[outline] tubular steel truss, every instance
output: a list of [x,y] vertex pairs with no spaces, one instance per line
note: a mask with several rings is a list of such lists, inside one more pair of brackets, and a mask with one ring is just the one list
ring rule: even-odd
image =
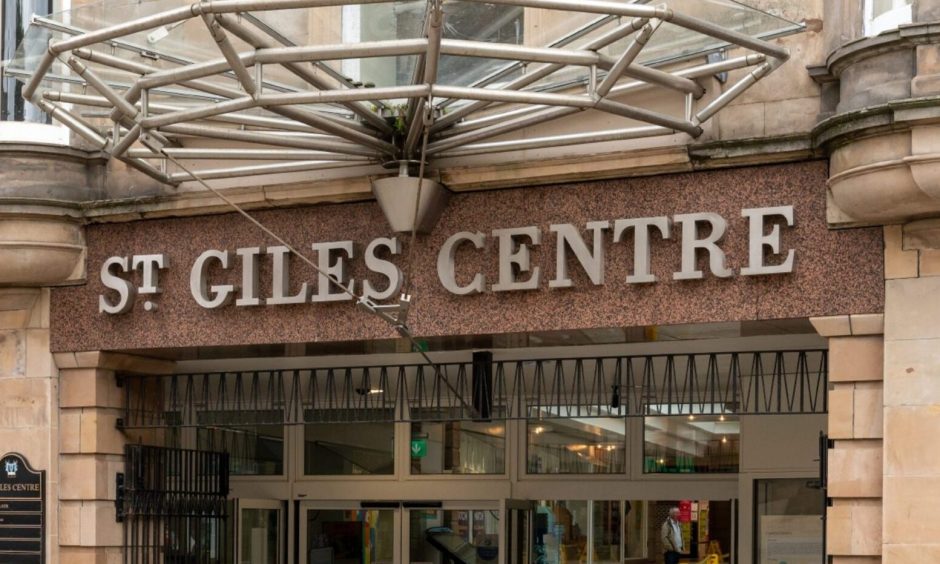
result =
[[508,419],[537,419],[656,416],[661,415],[738,415],[827,413],[827,352],[823,350],[786,351],[520,360],[478,360],[453,363],[320,368],[242,372],[223,372],[159,376],[145,375],[123,375],[126,409],[121,425],[127,428],[174,427],[198,426],[221,421],[231,424],[280,424]]
[[[431,159],[628,139],[678,133],[699,137],[702,124],[789,58],[786,49],[737,30],[682,13],[665,4],[577,0],[467,0],[472,3],[597,15],[586,24],[574,25],[545,47],[445,37],[445,1],[427,0],[423,35],[413,38],[320,45],[296,44],[260,19],[272,11],[383,3],[379,0],[212,0],[176,7],[99,29],[81,29],[64,19],[36,18],[22,50],[41,54],[8,64],[5,72],[26,82],[21,95],[96,147],[163,182],[174,185],[192,178],[188,172],[170,169],[168,158],[224,160],[230,164],[214,168],[201,167],[192,172],[206,179],[382,164],[397,168],[422,158]],[[739,49],[741,56],[691,67],[646,65],[643,51],[664,26],[707,39],[713,45]],[[336,70],[336,62],[369,60],[380,57],[415,57],[412,83],[369,88],[353,82]],[[499,136],[591,109],[629,120],[629,127],[493,141]],[[217,55],[184,57],[135,40],[141,34],[160,37],[187,23],[187,40],[212,46]],[[448,83],[440,74],[442,57],[507,62],[488,75],[465,84]],[[684,111],[676,115],[623,102],[623,96],[646,87],[685,97]],[[751,69],[735,82],[709,98],[698,79],[738,69]],[[576,80],[555,77],[571,76],[571,70],[582,69]],[[27,44],[47,39],[48,45]]]

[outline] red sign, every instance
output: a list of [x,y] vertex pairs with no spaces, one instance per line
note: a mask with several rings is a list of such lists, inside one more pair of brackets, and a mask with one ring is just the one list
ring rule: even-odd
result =
[[679,512],[678,521],[684,523],[691,522],[692,518],[692,500],[683,500],[678,503]]

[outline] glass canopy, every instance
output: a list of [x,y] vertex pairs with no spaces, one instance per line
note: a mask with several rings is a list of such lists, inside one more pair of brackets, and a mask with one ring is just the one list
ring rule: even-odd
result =
[[[212,168],[196,164],[196,174],[205,179],[379,164],[400,170],[446,158],[676,134],[698,137],[703,123],[787,59],[788,51],[768,40],[803,30],[801,25],[730,0],[671,0],[662,4],[605,0],[359,0],[215,0],[182,5],[176,0],[87,3],[49,16],[35,17],[13,60],[5,63],[4,73],[23,81],[22,96],[101,150],[170,185],[193,179],[190,173],[165,162],[212,162]],[[560,133],[545,125],[585,111],[606,114],[612,127]],[[724,85],[705,79],[733,71],[736,79]]]

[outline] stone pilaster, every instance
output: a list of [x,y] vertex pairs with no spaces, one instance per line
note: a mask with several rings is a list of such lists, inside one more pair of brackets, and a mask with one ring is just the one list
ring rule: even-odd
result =
[[0,455],[10,452],[16,452],[26,457],[35,470],[46,470],[46,540],[47,562],[57,562],[58,530],[56,492],[58,487],[59,475],[56,453],[58,438],[58,423],[56,415],[57,373],[49,348],[49,290],[37,288],[0,288]]
[[818,332],[829,339],[829,407],[828,436],[834,446],[829,451],[828,494],[833,503],[827,510],[827,540],[826,553],[831,556],[833,564],[871,564],[881,561],[882,545],[883,375],[884,359],[883,316],[871,314],[817,318],[812,320]]
[[117,564],[122,562],[123,529],[117,521],[114,501],[116,497],[116,474],[124,471],[124,447],[128,438],[117,428],[117,419],[123,416],[124,396],[117,379],[117,373],[122,370],[166,372],[165,364],[135,357],[94,352],[58,353],[54,357],[60,374],[58,415],[61,429],[58,448],[61,480],[59,486],[59,548],[62,562],[81,564]]
[[940,227],[936,219],[886,228],[886,261],[891,260],[905,267],[886,272],[884,401],[884,454],[883,469],[884,493],[883,559],[886,564],[940,561],[940,519],[935,510],[935,500],[940,498],[940,449],[936,448],[940,427],[940,278]]

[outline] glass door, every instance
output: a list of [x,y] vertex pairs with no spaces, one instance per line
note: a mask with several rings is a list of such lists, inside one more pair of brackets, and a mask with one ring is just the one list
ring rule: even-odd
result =
[[397,503],[382,504],[378,503],[365,507],[359,502],[303,502],[300,507],[300,564],[394,564],[397,547],[396,539],[400,536],[400,510]]
[[445,502],[434,507],[408,507],[408,537],[406,561],[412,564],[447,564],[453,562],[472,562],[476,564],[498,564],[500,560],[500,539],[502,535],[499,503],[486,501],[472,502]]
[[237,560],[238,564],[285,564],[284,537],[284,510],[281,502],[274,500],[238,500],[238,527]]

